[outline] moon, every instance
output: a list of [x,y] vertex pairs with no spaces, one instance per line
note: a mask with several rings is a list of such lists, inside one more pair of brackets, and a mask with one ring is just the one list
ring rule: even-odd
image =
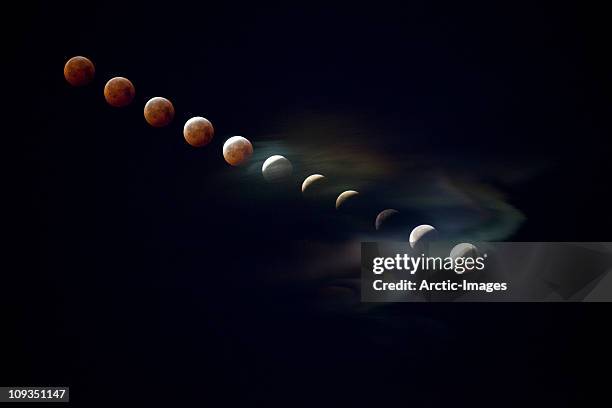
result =
[[279,182],[287,180],[291,176],[293,169],[291,162],[283,156],[279,155],[273,155],[266,160],[263,164],[262,169],[262,173],[267,182]]
[[376,230],[380,230],[383,223],[394,216],[400,212],[394,209],[385,209],[378,214],[375,221],[375,226]]
[[184,126],[183,133],[185,139],[188,144],[194,147],[202,147],[210,143],[214,135],[214,129],[210,121],[202,117],[193,117],[186,122]]
[[132,101],[135,95],[135,89],[131,81],[123,77],[114,77],[107,82],[104,88],[104,96],[108,104],[114,107],[123,107],[129,105]]
[[425,241],[423,240],[428,240],[434,237],[437,231],[434,227],[430,225],[424,224],[425,225],[420,225],[414,228],[411,232],[409,239],[410,246],[413,248],[419,243]]
[[309,176],[303,181],[302,185],[301,190],[303,194],[307,194],[307,190],[309,192],[315,187],[313,186],[318,186],[326,181],[326,179],[324,175],[318,174],[314,174]]
[[168,99],[161,97],[154,97],[147,102],[144,109],[145,120],[153,127],[163,127],[168,125],[173,120],[175,113],[174,107]]
[[253,146],[249,140],[241,136],[233,136],[226,141],[223,146],[223,155],[226,162],[233,166],[238,166],[242,164],[248,160],[253,153]]
[[460,243],[453,247],[450,252],[449,256],[454,259],[459,258],[467,258],[469,257],[474,258],[478,257],[478,250],[476,246],[470,243]]
[[358,195],[359,194],[357,191],[353,190],[348,190],[343,192],[337,197],[336,202],[336,209],[338,209],[350,198]]
[[82,56],[76,56],[69,59],[64,66],[64,77],[69,84],[73,86],[81,86],[86,85],[92,81],[95,75],[95,67],[91,60]]

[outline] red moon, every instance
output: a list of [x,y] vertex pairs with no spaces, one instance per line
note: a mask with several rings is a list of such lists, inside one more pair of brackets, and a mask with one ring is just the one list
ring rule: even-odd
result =
[[161,97],[154,97],[147,102],[144,109],[144,116],[147,123],[154,127],[163,127],[168,125],[173,120],[175,112],[172,103],[168,99]]
[[214,135],[214,129],[210,121],[202,117],[193,117],[185,123],[183,131],[184,137],[188,144],[194,147],[202,147],[210,143]]
[[132,83],[127,78],[121,77],[114,77],[107,82],[104,89],[104,96],[109,105],[116,107],[123,107],[129,105],[132,101],[135,95],[135,89]]
[[64,69],[64,75],[67,82],[73,86],[82,86],[91,82],[95,75],[95,71],[94,64],[88,58],[81,56],[76,56],[69,59],[66,63]]
[[253,153],[253,146],[249,140],[241,136],[233,136],[227,140],[224,144],[223,149],[223,155],[226,162],[233,166],[238,166],[246,162],[250,158]]

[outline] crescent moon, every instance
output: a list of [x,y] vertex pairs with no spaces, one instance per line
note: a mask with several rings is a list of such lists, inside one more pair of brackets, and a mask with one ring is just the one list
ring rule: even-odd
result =
[[431,237],[437,231],[434,227],[430,225],[424,224],[425,225],[420,225],[414,228],[411,232],[409,239],[409,241],[411,248],[415,248],[415,247],[419,241],[427,237]]
[[317,182],[321,182],[325,180],[326,179],[324,175],[318,174],[314,174],[309,176],[303,181],[301,189],[302,193],[305,193],[307,189]]
[[399,213],[400,212],[394,209],[385,209],[378,214],[375,221],[375,226],[376,230],[380,229],[383,222],[390,218]]
[[336,202],[336,209],[339,209],[342,204],[347,200],[350,198],[359,194],[360,193],[354,190],[348,190],[343,192],[337,197]]

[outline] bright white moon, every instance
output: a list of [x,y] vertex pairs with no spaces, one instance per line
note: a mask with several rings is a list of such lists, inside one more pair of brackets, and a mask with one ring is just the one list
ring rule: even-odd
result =
[[267,182],[279,182],[287,180],[291,176],[293,169],[291,162],[283,156],[279,155],[273,155],[266,160],[263,164],[262,169],[262,173]]
[[409,239],[410,246],[413,248],[422,240],[431,238],[435,234],[436,230],[433,226],[425,224],[424,225],[420,225],[414,228],[411,233]]

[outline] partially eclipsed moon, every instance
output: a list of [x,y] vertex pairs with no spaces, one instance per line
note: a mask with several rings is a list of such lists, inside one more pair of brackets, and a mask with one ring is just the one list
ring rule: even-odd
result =
[[293,169],[291,162],[283,156],[279,155],[273,155],[266,160],[263,164],[262,169],[262,173],[267,182],[279,182],[283,181],[287,179],[291,176]]
[[233,136],[226,141],[223,146],[223,155],[226,162],[233,166],[238,166],[242,164],[248,160],[253,153],[253,146],[249,140],[241,136]]
[[193,117],[186,122],[184,126],[183,133],[185,139],[188,144],[194,147],[202,147],[210,143],[214,134],[214,130],[210,121],[202,117]]
[[435,235],[436,231],[434,227],[430,225],[424,224],[425,225],[420,225],[414,228],[411,233],[409,239],[410,246],[413,248],[421,241],[427,239],[431,239]]
[[474,258],[478,257],[478,251],[476,246],[470,243],[460,243],[453,247],[450,252],[450,257],[454,259],[459,258]]
[[135,88],[131,81],[123,77],[114,77],[107,82],[104,88],[104,96],[108,104],[114,107],[124,107],[130,104],[134,98],[135,94]]
[[359,194],[357,191],[352,190],[348,190],[343,192],[338,196],[338,197],[336,201],[336,209],[339,209],[341,205],[345,202],[350,198],[355,196]]
[[147,102],[144,109],[145,120],[153,127],[163,127],[168,125],[173,120],[175,113],[174,107],[168,99],[161,97],[154,97]]
[[82,86],[91,82],[95,75],[95,70],[93,62],[84,56],[75,56],[67,61],[64,68],[64,75],[67,82],[73,86]]
[[378,214],[375,221],[375,226],[376,230],[380,230],[381,227],[383,223],[394,216],[400,212],[394,209],[385,209]]
[[314,184],[318,185],[325,181],[325,176],[324,176],[320,174],[314,174],[307,177],[302,184],[302,193],[306,193],[307,189],[311,188]]

